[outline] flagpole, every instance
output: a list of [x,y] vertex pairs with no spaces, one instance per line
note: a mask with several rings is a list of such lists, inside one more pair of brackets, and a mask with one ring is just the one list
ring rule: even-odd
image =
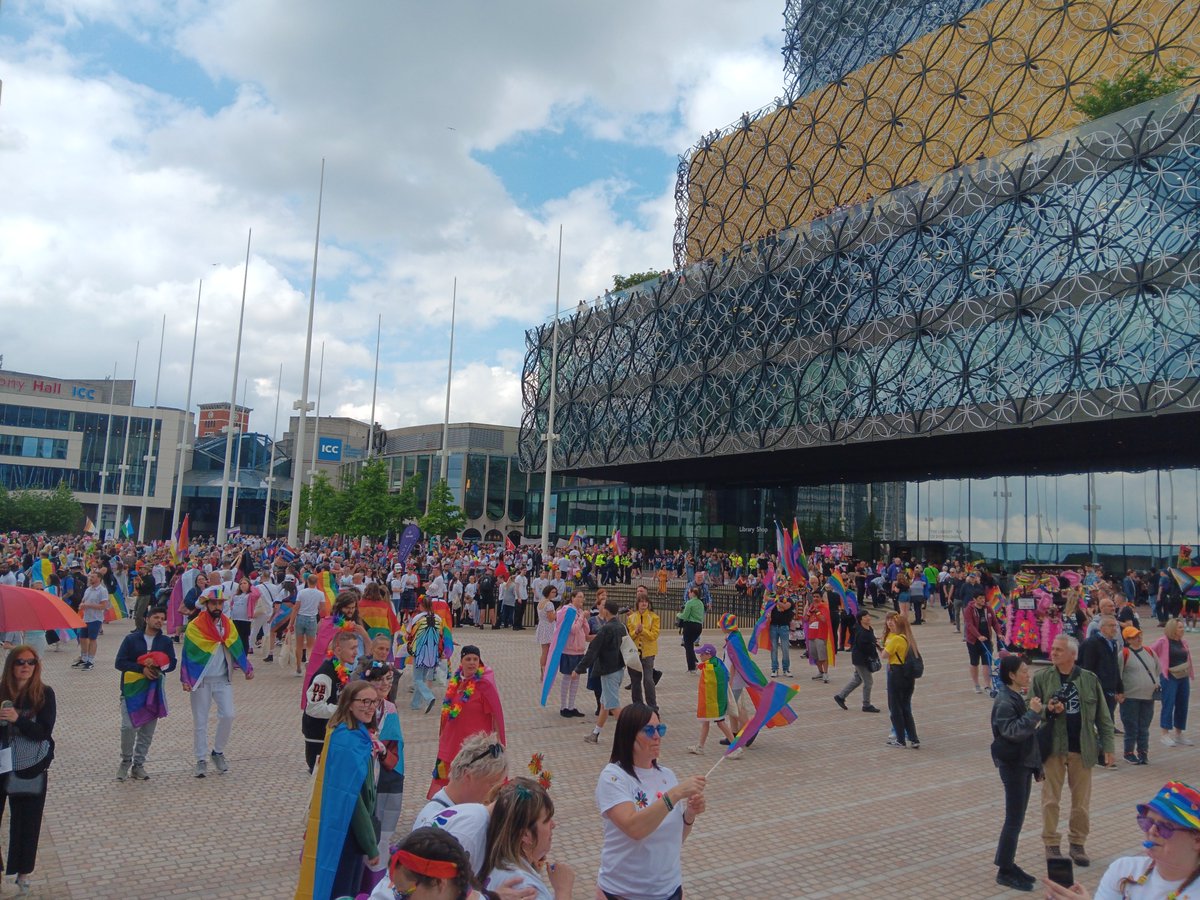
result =
[[552,339],[549,396],[547,429],[545,437],[546,447],[542,519],[541,555],[544,561],[548,556],[549,550],[550,507],[553,460],[554,425],[556,400],[556,380],[560,303],[562,243],[563,228],[560,223],[554,319],[552,331]]
[[194,374],[202,289],[202,279],[200,279],[197,296],[195,319],[189,376],[184,412],[180,427],[181,440],[177,443],[178,457],[176,472],[175,497],[172,514],[171,537],[173,540],[179,527],[181,514],[185,452],[190,448],[189,442],[188,415],[190,411]]
[[217,542],[219,547],[225,544],[227,531],[226,524],[227,507],[229,498],[230,458],[233,447],[234,423],[237,412],[237,404],[236,383],[238,379],[248,277],[252,229],[248,229],[247,248],[244,269],[243,287],[235,351],[230,402],[230,411],[226,429],[226,442],[221,491],[219,504]]
[[[325,343],[323,340],[321,346],[318,387],[316,403],[311,468],[308,473],[310,477],[308,484],[312,485],[317,474],[317,464],[319,437],[319,422],[321,398],[323,387],[323,366]],[[310,523],[305,527],[304,542],[306,545],[310,538]]]
[[366,456],[369,460],[373,454],[375,439],[375,419],[379,361],[380,354],[381,332],[382,315],[379,313],[377,325],[377,336],[374,373],[368,443]]
[[136,379],[138,360],[140,349],[140,339],[135,343],[135,356],[131,389],[131,395],[126,420],[125,433],[119,469],[120,473],[116,507],[115,521],[118,537],[120,537],[122,528],[121,515],[123,508],[126,474],[128,467],[128,451],[133,409],[136,390]]
[[448,460],[449,456],[448,439],[448,429],[450,413],[451,390],[456,312],[456,289],[457,281],[456,276],[453,281],[452,292],[452,317],[450,331],[450,337],[446,395],[442,440],[440,479],[444,481],[448,478]]
[[99,498],[97,509],[97,531],[102,544],[104,536],[103,511],[105,499],[108,457],[111,436],[115,394],[115,386],[117,374],[117,362],[114,362],[113,376],[110,385],[110,397],[107,418],[108,419],[103,453],[101,460],[99,476],[100,480]]
[[270,460],[267,475],[267,490],[265,504],[262,537],[266,539],[268,532],[268,525],[270,517],[272,488],[274,479],[274,470],[276,446],[276,435],[278,431],[278,424],[283,366],[281,362],[277,385],[277,392],[274,425],[271,434],[271,449]]
[[303,484],[304,472],[302,462],[307,412],[310,408],[308,397],[317,270],[325,162],[322,158],[314,250],[304,360],[302,375],[302,390],[300,398],[293,407],[299,411],[296,435],[293,445],[293,473],[287,543],[291,546],[296,544],[298,539],[301,489]]
[[[152,415],[150,434],[146,456],[142,458],[146,463],[143,481],[143,491],[140,509],[137,539],[139,543],[144,542],[151,468],[156,459],[155,452],[155,433],[159,428],[156,415]],[[153,410],[157,415],[165,332],[166,315],[164,313],[160,336],[160,348],[153,403]]]
[[[234,479],[233,494],[229,520],[230,527],[237,526],[237,507],[239,494],[241,462],[241,452],[244,443],[243,439],[244,435],[239,426],[238,432],[236,454],[237,460]],[[248,387],[248,377],[244,382],[241,407],[245,408],[246,398]]]

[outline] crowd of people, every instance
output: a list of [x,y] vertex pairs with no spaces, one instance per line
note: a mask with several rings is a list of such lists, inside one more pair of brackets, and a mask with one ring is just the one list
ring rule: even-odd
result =
[[[742,650],[746,634],[769,653],[770,679],[794,679],[793,651],[807,661],[813,681],[829,684],[835,655],[849,652],[852,676],[831,696],[841,709],[861,687],[861,712],[874,714],[874,677],[884,673],[891,748],[921,748],[912,702],[924,666],[915,628],[941,609],[962,635],[973,688],[994,696],[992,753],[1005,794],[1005,820],[996,849],[997,882],[1022,891],[1035,883],[1016,863],[1017,843],[1034,779],[1042,784],[1043,840],[1047,856],[1086,866],[1091,769],[1115,764],[1118,713],[1127,764],[1149,764],[1149,732],[1157,710],[1163,748],[1188,747],[1187,713],[1194,668],[1186,639],[1191,603],[1153,574],[1148,595],[1098,571],[992,573],[980,565],[812,556],[803,579],[789,579],[772,554],[645,552],[620,546],[566,547],[544,560],[536,549],[441,542],[400,557],[395,546],[323,541],[298,549],[251,540],[227,545],[100,544],[88,537],[15,536],[4,550],[0,582],[55,593],[81,614],[83,629],[9,633],[0,694],[0,743],[13,748],[13,771],[2,780],[11,819],[7,869],[24,891],[35,864],[56,717],[55,692],[41,681],[42,655],[77,645],[76,669],[93,671],[106,625],[126,611],[135,630],[121,637],[115,660],[123,700],[117,781],[150,779],[147,760],[158,721],[165,713],[162,680],[177,670],[192,709],[195,778],[225,774],[234,720],[232,677],[254,678],[253,658],[276,661],[300,678],[297,738],[313,783],[297,897],[420,896],[570,897],[577,873],[552,857],[554,810],[547,777],[510,778],[504,712],[495,676],[468,629],[534,629],[540,670],[559,681],[559,714],[565,719],[590,716],[576,707],[581,680],[595,699],[594,724],[582,739],[597,745],[612,718],[612,751],[595,789],[604,842],[595,883],[604,897],[682,898],[679,849],[705,806],[705,778],[678,778],[659,761],[663,734],[656,686],[664,627],[678,628],[684,665],[697,681],[697,739],[687,750],[703,756],[713,727],[728,747],[755,714],[753,697],[768,677]],[[397,836],[405,784],[405,750],[397,699],[402,674],[408,674],[412,713],[427,716],[440,704],[437,751],[420,783],[427,800],[408,836]],[[1144,829],[1164,849],[1144,878],[1174,879],[1188,844],[1166,803]],[[722,647],[703,640],[718,586],[763,603],[757,622],[721,615]],[[1147,599],[1163,634],[1144,644],[1137,600]],[[1067,852],[1060,851],[1059,808],[1064,785],[1071,792]],[[610,598],[608,587],[628,583],[635,589],[628,606]],[[1033,676],[1029,659],[1045,650],[1050,663]],[[885,610],[878,637],[874,612]]]

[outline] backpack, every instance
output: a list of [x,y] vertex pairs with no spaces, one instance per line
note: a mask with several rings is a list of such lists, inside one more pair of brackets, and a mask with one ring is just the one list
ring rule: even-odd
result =
[[924,670],[923,660],[917,653],[913,652],[913,646],[906,641],[907,648],[904,662],[901,667],[903,674],[907,677],[913,680],[919,679],[923,676]]

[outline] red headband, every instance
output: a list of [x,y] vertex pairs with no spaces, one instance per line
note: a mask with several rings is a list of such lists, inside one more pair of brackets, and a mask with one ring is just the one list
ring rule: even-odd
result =
[[449,861],[431,860],[423,858],[404,850],[397,850],[391,859],[391,866],[399,865],[408,870],[420,875],[441,879],[449,879],[458,876],[458,864]]

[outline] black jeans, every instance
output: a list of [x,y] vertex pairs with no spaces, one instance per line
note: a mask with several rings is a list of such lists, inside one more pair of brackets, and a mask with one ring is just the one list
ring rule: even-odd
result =
[[702,623],[685,622],[682,629],[682,640],[685,651],[686,660],[689,671],[695,671],[697,667],[697,661],[694,643],[700,636],[703,630]]
[[[29,875],[35,868],[47,790],[35,795],[8,796],[0,785],[0,820],[3,816],[7,805],[10,821],[6,873],[10,875]],[[46,785],[48,790],[48,772],[46,772]]]
[[912,712],[911,703],[915,685],[914,681],[901,675],[895,666],[889,666],[887,681],[887,689],[889,713],[896,740],[902,743],[908,742],[919,743]]
[[1019,835],[1023,825],[1030,796],[1033,771],[1025,766],[1002,764],[998,768],[1005,795],[1005,817],[998,842],[994,860],[995,865],[1002,870],[1009,870],[1014,866]]

